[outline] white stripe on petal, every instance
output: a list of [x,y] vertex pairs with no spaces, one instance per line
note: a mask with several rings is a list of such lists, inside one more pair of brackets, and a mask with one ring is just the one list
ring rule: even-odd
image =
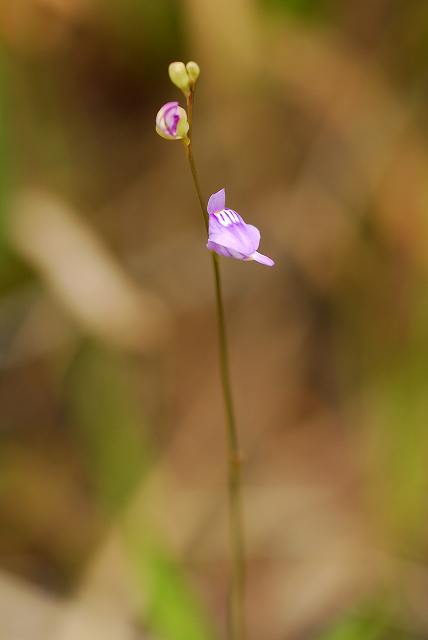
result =
[[237,213],[232,210],[228,209],[227,211],[230,219],[235,223],[239,223],[239,221],[240,221],[238,216]]
[[222,210],[222,211],[217,212],[214,214],[217,219],[222,226],[228,226],[233,223],[232,222],[227,214],[226,210]]

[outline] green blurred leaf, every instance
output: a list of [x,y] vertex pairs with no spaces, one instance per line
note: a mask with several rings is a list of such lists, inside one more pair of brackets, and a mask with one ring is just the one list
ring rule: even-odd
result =
[[132,384],[132,377],[126,365],[126,360],[118,355],[114,355],[92,345],[84,349],[74,368],[72,375],[72,403],[84,455],[100,500],[104,507],[113,513],[125,504],[147,470],[151,458],[145,423],[136,395],[131,392]]
[[325,17],[329,12],[330,9],[328,0],[264,0],[265,7],[272,10],[282,10],[290,14],[296,15],[302,19],[309,19]]
[[136,581],[137,592],[141,594],[141,618],[163,640],[210,640],[214,638],[208,618],[188,584],[185,574],[169,553],[144,512],[144,504],[137,514],[126,514],[124,509],[135,489],[140,486],[151,465],[151,448],[148,444],[145,421],[142,416],[142,409],[132,391],[134,380],[131,366],[127,359],[91,345],[84,348],[70,375],[71,399],[84,455],[100,501],[108,513],[114,514],[120,511],[123,516],[117,522],[124,536],[125,547]]
[[8,80],[5,63],[1,48],[0,49],[0,250],[4,247],[6,234],[6,223],[5,225],[7,200],[9,191],[10,169],[9,165],[10,163],[11,150],[9,145],[8,132],[7,85],[8,87]]
[[189,587],[182,570],[160,542],[159,538],[146,524],[140,532],[135,526],[127,536],[129,552],[136,578],[147,603],[144,612],[144,622],[161,640],[213,640],[216,636],[204,610],[200,603]]
[[374,369],[370,392],[369,409],[371,416],[369,433],[370,459],[374,481],[371,490],[375,511],[393,542],[395,547],[411,549],[412,556],[425,547],[425,523],[428,512],[428,479],[426,471],[426,462],[428,454],[428,432],[427,427],[428,405],[427,382],[428,336],[428,309],[422,297],[414,306],[410,313],[413,323],[407,335],[384,356],[383,362]]
[[98,0],[99,8],[107,21],[112,34],[117,37],[121,54],[127,57],[128,61],[140,68],[148,75],[157,75],[160,69],[164,69],[166,62],[176,57],[182,43],[182,9],[179,4],[173,0],[130,0]]
[[393,628],[389,617],[383,609],[373,606],[368,605],[368,607],[358,612],[354,611],[346,615],[340,620],[330,629],[320,636],[319,640],[397,640],[405,638],[402,631]]
[[0,292],[10,289],[23,280],[28,279],[29,271],[15,253],[9,243],[8,238],[7,220],[9,203],[12,187],[12,179],[14,164],[13,149],[10,138],[10,118],[11,106],[9,100],[9,86],[11,81],[6,57],[0,45]]

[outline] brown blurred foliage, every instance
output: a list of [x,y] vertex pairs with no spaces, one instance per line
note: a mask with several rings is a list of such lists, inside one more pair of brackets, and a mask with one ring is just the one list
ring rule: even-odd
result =
[[342,3],[332,0],[207,0],[159,1],[22,0],[0,4],[0,137],[1,287],[0,310],[0,640],[181,638],[153,627],[146,613],[147,584],[136,588],[126,561],[129,538],[154,527],[207,611],[214,628],[223,637],[228,565],[225,499],[225,440],[218,378],[212,285],[197,204],[180,144],[167,144],[154,133],[154,116],[162,103],[179,97],[166,76],[171,59],[196,59],[202,68],[195,113],[195,149],[206,197],[225,185],[229,204],[262,230],[262,250],[276,258],[275,270],[228,260],[222,262],[239,425],[245,459],[245,513],[247,522],[249,583],[247,609],[251,638],[304,640],[310,638],[428,638],[427,456],[428,260],[428,142],[426,132],[428,6],[417,1],[382,0]]

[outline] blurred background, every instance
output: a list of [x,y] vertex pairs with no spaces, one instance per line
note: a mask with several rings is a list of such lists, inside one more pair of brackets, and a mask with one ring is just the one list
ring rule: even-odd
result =
[[428,4],[417,0],[155,0],[16,0],[0,3],[0,640],[219,640],[225,637],[229,560],[226,499],[225,432],[217,362],[212,277],[200,215],[181,144],[168,144],[154,133],[154,118],[162,103],[181,98],[166,75],[169,61],[194,59],[202,66],[195,109],[194,146],[205,197],[225,186],[229,205],[262,230],[261,251],[277,260],[274,268],[222,259],[238,420],[243,452],[248,565],[247,616],[251,640],[335,640],[428,638],[428,219]]

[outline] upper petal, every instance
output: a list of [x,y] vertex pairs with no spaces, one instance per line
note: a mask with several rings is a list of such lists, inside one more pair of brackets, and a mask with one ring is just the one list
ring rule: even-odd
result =
[[225,208],[225,190],[224,188],[211,195],[209,199],[207,208],[208,214],[212,214]]

